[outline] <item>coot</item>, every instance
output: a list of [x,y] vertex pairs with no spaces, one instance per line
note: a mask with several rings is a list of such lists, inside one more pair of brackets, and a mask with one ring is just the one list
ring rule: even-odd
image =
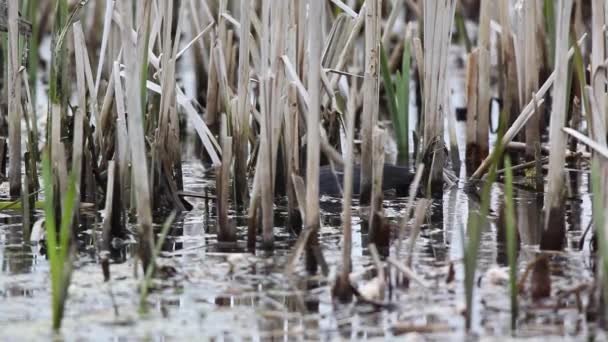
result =
[[[414,176],[408,167],[389,164],[384,164],[383,173],[383,182],[382,187],[383,191],[391,190],[395,190],[397,195],[403,196],[408,194],[410,184],[413,180]],[[343,170],[336,170],[335,175],[332,171],[330,166],[324,166],[320,168],[319,179],[319,191],[320,195],[337,196],[341,195],[341,190],[343,186]],[[360,191],[360,165],[355,165],[353,171],[353,194],[357,195]]]

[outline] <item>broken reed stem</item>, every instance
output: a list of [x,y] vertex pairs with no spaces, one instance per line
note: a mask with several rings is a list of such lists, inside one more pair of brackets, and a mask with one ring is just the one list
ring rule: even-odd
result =
[[250,67],[249,63],[250,47],[250,17],[252,9],[252,1],[248,0],[240,0],[240,7],[241,18],[240,25],[239,52],[238,87],[238,114],[236,115],[235,140],[234,186],[236,195],[235,199],[237,204],[244,204],[249,198],[247,179],[248,146],[249,128],[249,81]]
[[15,198],[20,196],[22,184],[21,179],[21,79],[19,75],[20,61],[19,51],[18,2],[8,0],[8,29],[9,33],[8,44],[8,101],[9,133],[9,178],[9,192],[11,197]]
[[[556,37],[555,62],[556,76],[555,85],[553,89],[553,110],[550,123],[550,138],[551,149],[549,162],[548,183],[548,191],[545,204],[545,225],[544,230],[543,239],[558,240],[565,232],[565,224],[563,212],[564,198],[564,168],[566,149],[566,135],[561,129],[566,123],[566,119],[568,103],[568,54],[569,34],[571,13],[573,4],[572,0],[558,0],[558,19]],[[541,246],[545,245],[541,240]]]
[[379,53],[380,33],[379,24],[381,12],[381,0],[368,0],[366,3],[365,22],[365,73],[363,85],[363,110],[361,128],[361,166],[360,189],[360,204],[366,204],[370,203],[373,180],[373,132],[377,122],[379,102]]

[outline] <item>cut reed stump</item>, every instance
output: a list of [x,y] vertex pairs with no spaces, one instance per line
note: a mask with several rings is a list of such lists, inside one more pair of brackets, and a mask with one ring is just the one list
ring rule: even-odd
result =
[[566,149],[566,134],[561,130],[566,122],[566,114],[568,106],[568,55],[570,22],[573,0],[558,0],[558,17],[556,37],[555,63],[556,77],[553,94],[553,111],[550,124],[550,141],[551,147],[548,178],[548,191],[545,204],[545,225],[541,239],[541,249],[555,249],[559,250],[563,247],[566,232],[564,210],[565,195],[564,190],[564,168]]

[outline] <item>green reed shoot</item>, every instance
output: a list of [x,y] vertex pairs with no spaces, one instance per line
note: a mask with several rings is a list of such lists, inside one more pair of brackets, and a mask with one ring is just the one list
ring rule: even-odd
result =
[[405,38],[402,62],[402,67],[401,71],[397,71],[394,82],[390,73],[386,52],[383,46],[381,48],[381,73],[385,87],[388,107],[395,132],[398,151],[399,161],[403,163],[407,163],[409,158],[409,98],[410,70],[410,62],[411,56],[409,39]]
[[57,330],[61,327],[61,323],[63,316],[68,293],[68,289],[71,278],[71,266],[70,243],[72,220],[77,191],[76,187],[77,181],[73,174],[69,178],[67,193],[63,196],[62,200],[63,208],[59,232],[57,232],[55,213],[53,182],[52,170],[48,152],[47,150],[43,156],[42,172],[44,185],[45,197],[45,222],[47,237],[47,251],[49,260],[51,275],[52,311],[53,329]]
[[505,170],[504,192],[505,196],[505,209],[506,243],[507,255],[509,266],[509,280],[511,308],[511,328],[513,331],[516,329],[518,312],[518,298],[517,275],[518,271],[517,262],[517,234],[515,224],[514,199],[513,192],[513,173],[511,167],[511,161],[509,156],[505,156],[504,164]]
[[163,244],[168,234],[170,228],[174,220],[176,215],[174,210],[167,218],[164,223],[158,240],[153,251],[152,260],[146,270],[145,275],[140,285],[140,298],[139,311],[141,315],[147,313],[147,299],[152,282],[152,278],[156,270],[156,265],[155,261],[160,253]]
[[608,275],[608,243],[606,234],[604,206],[604,189],[602,188],[599,161],[595,158],[594,158],[591,171],[591,178],[593,198],[593,218],[595,223],[598,246],[600,258],[600,263],[602,278],[602,289],[604,298],[608,298],[608,283],[607,279]]

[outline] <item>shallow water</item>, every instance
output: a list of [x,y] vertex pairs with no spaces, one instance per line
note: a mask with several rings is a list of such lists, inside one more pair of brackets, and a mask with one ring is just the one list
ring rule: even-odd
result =
[[[433,327],[434,331],[408,335],[440,340],[464,337],[464,301],[462,257],[462,236],[469,212],[478,206],[459,186],[446,191],[443,200],[432,204],[432,224],[425,225],[415,247],[413,259],[414,269],[430,288],[425,289],[414,283],[408,288],[392,288],[389,307],[380,309],[367,304],[339,305],[332,303],[330,287],[340,264],[341,230],[339,224],[339,199],[324,198],[320,239],[330,271],[328,277],[307,275],[301,261],[294,276],[287,278],[282,272],[295,237],[282,228],[277,228],[278,249],[274,253],[258,252],[254,255],[245,251],[245,227],[239,227],[241,242],[228,253],[216,241],[213,203],[197,199],[194,209],[178,218],[163,249],[161,264],[173,266],[178,272],[175,277],[157,283],[157,288],[150,296],[150,313],[145,316],[138,315],[138,281],[133,274],[138,270],[132,257],[134,239],[126,239],[113,255],[110,283],[104,283],[101,268],[97,261],[94,240],[100,236],[100,213],[87,213],[85,225],[79,234],[79,249],[61,337],[67,340],[202,339],[235,340],[281,340],[392,337],[396,326],[408,324],[418,329]],[[0,327],[3,339],[14,340],[51,338],[51,313],[48,263],[37,244],[23,243],[19,213],[4,213],[0,227]],[[483,234],[478,275],[483,275],[476,292],[474,331],[481,336],[498,337],[509,335],[508,285],[491,279],[504,273],[505,258],[498,243],[499,231],[493,215]],[[591,282],[589,248],[578,251],[578,241],[589,220],[590,212],[589,196],[584,193],[571,199],[567,213],[568,239],[566,250],[551,257],[553,293]],[[517,336],[579,338],[590,333],[583,313],[578,312],[573,296],[563,301],[565,307],[557,310],[555,296],[542,303],[532,303],[524,294]],[[524,191],[517,191],[518,227],[524,243],[519,254],[520,273],[539,251],[535,241],[541,226],[527,217],[540,218],[540,208],[533,209],[534,196]],[[353,282],[361,286],[374,276],[374,266],[364,243],[367,235],[361,233],[358,215],[354,209],[353,254]],[[197,161],[185,164],[185,186],[188,191],[213,193],[214,181],[203,176]],[[386,199],[387,216],[396,221],[404,209],[405,199]],[[493,208],[497,211],[503,194],[498,184],[493,190]],[[445,283],[450,263],[454,264],[455,280],[449,284]],[[527,215],[531,209],[535,215]]]

